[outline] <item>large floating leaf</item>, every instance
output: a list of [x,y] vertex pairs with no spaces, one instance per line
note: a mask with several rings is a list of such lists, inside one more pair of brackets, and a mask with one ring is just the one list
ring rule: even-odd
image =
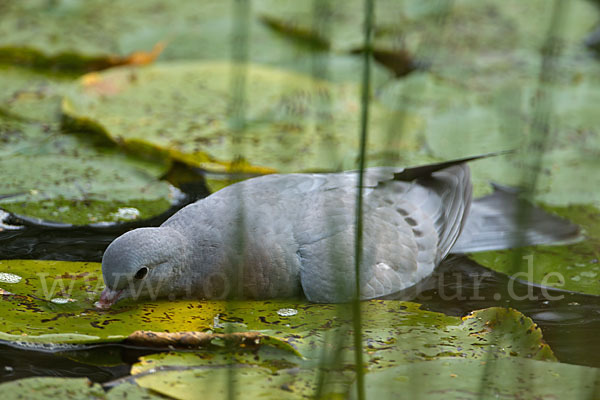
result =
[[38,73],[15,67],[0,66],[0,86],[3,90],[0,94],[0,114],[4,113],[15,117],[47,122],[58,122],[61,116],[60,107],[60,101],[66,89],[73,84],[73,79],[69,77]]
[[0,86],[6,89],[0,94],[0,196],[9,196],[0,200],[0,208],[14,213],[24,219],[36,221],[40,219],[56,223],[82,225],[104,222],[114,222],[153,217],[164,212],[177,200],[176,193],[166,182],[157,180],[166,172],[169,164],[163,160],[148,161],[122,153],[116,146],[87,133],[65,134],[59,127],[61,98],[72,83],[63,77],[31,72],[20,68],[3,67],[0,76]]
[[[106,312],[98,311],[94,306],[103,287],[100,263],[81,263],[56,261],[16,260],[8,260],[0,262],[0,288],[4,289],[1,305],[3,318],[0,322],[0,339],[7,340],[40,343],[76,343],[121,341],[136,330],[170,330],[190,331],[207,329],[212,322],[212,318],[222,310],[222,305],[217,303],[204,305],[197,303],[187,309],[188,302],[131,304],[118,310]],[[199,310],[206,310],[205,314]]]
[[164,397],[151,392],[134,384],[124,383],[106,393],[99,384],[93,383],[89,380],[85,378],[33,377],[0,384],[0,390],[5,398],[12,399],[43,400],[52,398],[69,400],[67,399],[80,400],[78,399],[110,400],[116,400],[120,399],[135,400],[143,400],[164,399]]
[[[286,72],[254,65],[243,69],[227,63],[171,63],[139,68],[121,68],[86,75],[80,80],[78,91],[64,100],[63,113],[79,122],[91,124],[117,142],[133,150],[151,146],[178,160],[213,171],[239,170],[248,172],[291,171],[350,168],[355,166],[357,156],[360,107],[358,86],[333,84]],[[375,157],[398,158],[402,149],[417,149],[420,145],[418,138],[420,123],[410,115],[400,111],[392,113],[374,103],[371,107],[369,154]],[[238,131],[232,111],[231,84],[235,71],[246,73],[245,127]],[[400,138],[392,134],[404,127],[404,135]]]
[[44,400],[50,398],[73,399],[90,398],[105,399],[103,388],[98,384],[94,384],[85,378],[76,378],[34,377],[1,384],[0,390],[6,398],[21,399]]
[[0,208],[27,219],[49,221],[65,224],[82,225],[146,219],[156,216],[168,210],[179,197],[166,182],[159,181],[140,170],[132,168],[131,164],[109,157],[97,157],[93,159],[83,159],[76,157],[51,155],[47,156],[16,156],[0,160],[0,169],[1,173],[0,192],[7,195],[14,195],[0,200]]
[[[515,278],[546,286],[596,295],[600,295],[600,210],[593,206],[571,206],[567,208],[553,208],[552,211],[578,224],[583,228],[585,237],[583,241],[566,246],[543,246],[529,247],[519,250],[486,252],[473,254],[470,257],[482,265]],[[520,255],[523,259],[514,259]]]
[[[353,344],[350,337],[351,316],[345,306],[311,304],[299,301],[232,302],[188,301],[121,302],[109,311],[97,311],[92,305],[101,290],[100,264],[47,261],[12,261],[0,261],[1,314],[0,339],[16,342],[23,346],[46,346],[57,350],[69,343],[85,343],[123,341],[135,331],[147,339],[153,337],[138,330],[151,330],[156,332],[197,331],[257,331],[261,334],[216,334],[204,333],[191,335],[202,341],[202,351],[163,353],[144,357],[132,370],[133,378],[142,387],[177,398],[194,398],[203,387],[211,385],[210,395],[217,399],[226,395],[229,378],[227,366],[234,364],[233,376],[237,389],[245,393],[260,394],[277,393],[276,398],[293,398],[314,393],[317,386],[317,367],[322,365],[324,353],[331,355],[338,343],[342,352],[339,361],[326,368],[328,372],[324,376],[324,393],[345,393],[352,382],[354,369]],[[541,332],[530,319],[514,310],[494,308],[477,311],[462,319],[421,310],[417,304],[397,301],[371,301],[362,303],[364,321],[363,344],[365,367],[370,371],[380,371],[400,364],[426,360],[463,358],[476,359],[481,363],[488,359],[519,356],[541,360],[555,360],[551,350],[542,340]],[[182,335],[159,335],[159,339],[183,341],[189,345],[194,344]]]
[[234,398],[300,399],[310,398],[315,392],[314,371],[306,370],[281,371],[276,374],[265,368],[255,367],[237,367],[230,370],[225,366],[216,368],[196,369],[177,371],[169,371],[140,377],[135,381],[141,386],[162,394],[181,400],[193,400],[198,398],[198,393],[203,393],[202,398],[210,400]]
[[167,183],[157,180],[139,170],[132,168],[130,164],[107,157],[84,160],[74,157],[44,156],[16,156],[0,160],[1,178],[0,191],[8,197],[0,199],[0,208],[10,212],[22,219],[34,222],[49,222],[70,225],[83,225],[121,222],[139,219],[147,219],[164,213],[180,198],[180,194],[172,189]]
[[54,122],[26,122],[0,116],[0,139],[3,143],[0,152],[0,208],[32,221],[41,220],[64,224],[81,225],[116,222],[154,217],[166,211],[181,198],[180,194],[166,182],[157,179],[165,170],[166,163],[151,163],[121,153],[114,148],[97,146],[84,136],[64,135]]
[[[179,399],[192,398],[198,389],[210,393],[213,399],[226,398],[228,377],[232,376],[237,390],[252,398],[270,393],[277,398],[297,398],[314,395],[318,384],[318,367],[325,368],[323,393],[344,394],[354,378],[352,341],[343,342],[348,334],[340,333],[334,340],[335,330],[328,329],[338,324],[327,318],[322,326],[291,334],[288,324],[282,326],[276,318],[267,321],[278,326],[274,333],[287,338],[289,342],[298,347],[303,358],[279,349],[261,347],[250,351],[213,350],[196,353],[166,353],[144,356],[139,363],[132,367],[132,373],[139,385]],[[554,360],[554,356],[547,345],[543,344],[541,333],[529,319],[516,311],[496,308],[477,311],[458,324],[437,325],[442,318],[450,322],[454,318],[418,312],[411,303],[371,302],[365,304],[365,327],[363,333],[365,356],[369,371],[379,371],[417,361],[443,359],[478,359],[480,365],[484,360],[515,356],[529,357],[540,360]],[[326,365],[323,356],[332,349],[337,341],[341,341],[342,354],[336,365]],[[297,324],[302,329],[309,329],[311,324],[300,322],[289,316],[289,325]],[[297,317],[302,318],[301,313],[324,306],[300,307]],[[266,318],[259,316],[266,323]]]
[[[530,105],[535,96],[534,90],[516,90],[501,93],[487,105],[480,104],[475,95],[471,97],[472,102],[456,102],[450,109],[438,108],[436,113],[424,111],[431,116],[427,125],[427,141],[435,155],[445,158],[453,158],[503,149],[527,150],[505,158],[484,160],[474,168],[475,179],[515,185],[520,184],[528,172],[538,167],[537,160],[528,148],[538,133],[531,129],[533,110]],[[600,184],[600,178],[595,172],[600,165],[597,158],[600,151],[600,115],[589,107],[600,100],[596,89],[588,89],[587,85],[600,88],[596,82],[587,81],[552,87],[556,104],[550,122],[550,134],[544,141],[544,152],[536,184],[535,199],[554,205],[566,205],[572,203],[600,203],[600,194],[595,188]],[[460,90],[455,91],[460,97]],[[600,73],[600,68],[594,73]]]
[[[151,61],[158,56],[162,60],[191,59],[230,59],[233,51],[232,31],[247,22],[248,32],[247,53],[250,61],[283,67],[306,73],[320,70],[319,74],[336,81],[360,81],[362,62],[361,57],[318,52],[310,46],[294,45],[262,24],[250,7],[243,17],[248,21],[235,20],[235,5],[218,0],[203,1],[201,5],[191,0],[181,0],[176,3],[159,0],[149,0],[142,2],[132,2],[125,0],[48,1],[44,0],[33,0],[25,2],[10,2],[2,5],[0,27],[0,61],[30,65],[40,68],[58,68],[70,70],[96,70],[123,64],[143,64]],[[374,79],[379,82],[389,79],[389,74],[374,67]]]
[[[375,2],[374,41],[376,47],[407,49],[412,52],[419,51],[439,62],[442,69],[449,66],[443,62],[459,67],[461,62],[465,70],[469,65],[483,62],[500,62],[492,57],[514,59],[506,54],[520,48],[537,51],[544,41],[547,27],[550,22],[552,8],[543,0],[523,2],[517,0],[482,2],[471,0],[424,2],[417,0],[382,0]],[[327,2],[330,8],[329,13],[324,15],[326,7],[316,8],[308,1],[283,2],[275,0],[258,0],[255,7],[258,13],[266,17],[264,21],[274,29],[293,38],[311,41],[320,47],[346,51],[362,46],[364,41],[362,26],[364,15],[364,4],[359,0],[335,0]],[[592,5],[584,1],[575,1],[566,22],[567,44],[579,41],[595,25],[597,12]],[[327,22],[327,28],[321,30],[314,20],[319,18]],[[468,59],[473,54],[479,55],[480,59]]]
[[[171,38],[166,28],[176,26],[187,32],[200,24],[198,18],[205,12],[219,6],[217,1],[210,7],[199,7],[193,2],[181,2],[175,7],[169,7],[160,1],[150,1],[141,3],[113,0],[108,2],[95,0],[82,2],[63,1],[49,2],[42,0],[36,0],[25,2],[11,2],[2,6],[3,19],[0,25],[0,60],[21,63],[46,68],[56,66],[66,69],[78,70],[85,69],[98,69],[130,62],[143,61],[142,54],[136,52],[145,51],[149,52],[158,43]],[[222,5],[219,9],[228,9]],[[151,59],[153,54],[146,54]]]
[[[103,287],[99,264],[52,261],[33,261],[5,260],[0,263],[0,286],[3,299],[0,303],[0,308],[3,318],[0,322],[0,339],[38,343],[79,343],[123,340],[135,331],[200,331],[225,329],[222,324],[235,322],[238,330],[258,331],[287,341],[305,357],[317,360],[328,329],[346,329],[350,316],[342,313],[339,306],[283,301],[249,302],[187,301],[183,300],[144,302],[122,301],[109,311],[100,311],[92,307]],[[541,341],[541,333],[530,320],[517,312],[498,309],[483,310],[462,321],[458,318],[421,310],[413,303],[390,301],[363,302],[365,325],[369,327],[365,340],[369,343],[372,362],[391,363],[390,359],[428,359],[442,356],[481,357],[488,352],[483,344],[499,340],[489,335],[495,332],[515,333],[517,339],[506,340],[501,350],[495,350],[500,356],[513,354],[544,359],[553,359],[552,353]],[[353,345],[349,342],[343,346],[350,350]],[[415,347],[414,342],[423,344]]]
[[[407,31],[403,41],[408,47],[418,43],[432,61],[431,72],[411,75],[382,89],[382,100],[393,107],[410,110],[425,120],[426,144],[434,156],[449,159],[505,149],[525,150],[510,157],[484,160],[473,167],[473,178],[480,183],[494,181],[511,185],[520,184],[525,174],[537,167],[535,143],[541,131],[534,119],[540,96],[541,51],[548,35],[553,7],[543,1],[504,1],[482,2],[466,0],[454,2],[443,16],[443,23],[436,23],[439,13],[415,1],[397,2],[408,22],[404,25]],[[589,203],[600,201],[596,188],[600,183],[597,173],[600,148],[599,116],[593,105],[598,102],[600,66],[594,58],[585,52],[581,43],[599,16],[596,8],[588,1],[572,1],[563,3],[559,27],[552,35],[558,35],[561,44],[559,56],[553,62],[557,72],[544,81],[544,94],[552,97],[548,137],[544,140],[541,170],[537,175],[536,199],[550,204]]]
[[[541,399],[588,399],[595,398],[600,390],[600,369],[559,363],[549,363],[528,359],[517,358],[490,360],[485,361],[455,358],[401,365],[366,375],[365,380],[366,394],[368,398],[381,399],[459,399],[464,400],[488,398]],[[356,398],[356,389],[352,388],[351,398]]]

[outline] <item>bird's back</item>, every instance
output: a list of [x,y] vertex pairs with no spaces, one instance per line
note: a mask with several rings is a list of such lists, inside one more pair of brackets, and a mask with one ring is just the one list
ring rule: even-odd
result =
[[[204,272],[202,279],[206,282],[207,275],[220,273],[232,280],[229,285],[242,291],[241,296],[262,298],[287,296],[297,294],[301,285],[309,300],[325,302],[346,300],[351,297],[354,283],[354,240],[356,232],[356,202],[358,175],[355,171],[332,174],[305,174],[269,175],[235,184],[183,209],[164,224],[185,231],[186,235],[201,243],[195,256],[196,268]],[[363,253],[361,271],[362,298],[379,297],[413,285],[428,275],[447,253],[459,234],[471,200],[471,188],[468,166],[460,164],[409,182],[394,179],[394,174],[401,170],[393,168],[373,168],[365,171]]]

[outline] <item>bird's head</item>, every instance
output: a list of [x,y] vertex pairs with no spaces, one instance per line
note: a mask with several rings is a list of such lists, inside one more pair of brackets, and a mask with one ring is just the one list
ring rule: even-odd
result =
[[175,229],[164,227],[157,228],[140,228],[127,232],[113,241],[104,253],[102,261],[102,270],[105,287],[95,307],[104,309],[108,308],[118,301],[125,298],[148,298],[153,299],[167,295],[173,290],[173,285],[181,275],[186,266],[188,259],[186,241],[185,237]]

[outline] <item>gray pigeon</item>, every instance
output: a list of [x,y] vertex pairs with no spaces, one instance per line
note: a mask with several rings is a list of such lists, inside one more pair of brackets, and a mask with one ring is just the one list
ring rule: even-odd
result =
[[[355,207],[358,179],[357,172],[323,174],[275,174],[250,179],[227,187],[182,209],[157,228],[141,228],[125,233],[110,244],[103,256],[102,265],[105,288],[96,307],[106,308],[123,298],[194,298],[209,299],[240,298],[261,299],[297,297],[303,293],[311,302],[331,303],[348,301],[355,296]],[[448,253],[476,251],[569,240],[579,235],[577,226],[519,201],[514,193],[499,186],[494,194],[472,202],[472,187],[467,162],[480,156],[442,163],[404,169],[385,167],[366,169],[364,182],[363,247],[359,280],[361,299],[379,298],[410,288],[429,276]],[[526,223],[518,223],[519,209],[526,206]]]

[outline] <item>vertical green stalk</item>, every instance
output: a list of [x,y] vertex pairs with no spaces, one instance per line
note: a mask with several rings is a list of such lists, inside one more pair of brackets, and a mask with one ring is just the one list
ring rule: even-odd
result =
[[[322,95],[322,82],[330,79],[330,54],[328,50],[324,50],[314,42],[311,42],[310,52],[311,60],[311,75],[315,79],[312,103],[315,111],[313,116],[315,120],[317,129],[322,140],[318,150],[323,155],[323,159],[329,159],[338,160],[337,148],[334,141],[327,139],[333,136],[331,97],[328,92]],[[323,398],[327,379],[330,372],[340,365],[343,353],[343,346],[347,337],[346,329],[341,328],[333,331],[331,336],[323,335],[327,345],[322,346],[319,358],[319,367],[316,373],[316,385],[313,398],[319,399]],[[333,11],[331,0],[312,0],[312,30],[319,38],[330,38],[332,29],[331,18]],[[333,243],[331,244],[327,255],[331,260],[331,265],[340,265],[333,250],[338,244],[336,240],[332,238]],[[333,232],[335,228],[335,222],[330,218],[327,225],[327,229]],[[344,314],[341,306],[336,307],[339,320],[344,320]],[[325,205],[323,212],[327,213],[328,209]]]
[[[244,128],[245,122],[246,88],[247,72],[250,14],[250,4],[249,0],[233,0],[233,12],[231,53],[232,64],[230,92],[231,91],[230,117],[229,120],[234,132],[239,135]],[[234,150],[240,150],[236,148]]]
[[372,50],[373,12],[373,0],[365,0],[364,7],[364,35],[363,72],[361,88],[361,117],[360,138],[358,182],[356,202],[356,222],[355,245],[355,293],[352,306],[354,348],[357,379],[357,399],[361,400],[365,399],[364,375],[362,347],[362,324],[360,297],[361,275],[360,271],[362,258],[363,232],[363,199],[364,171],[366,163],[366,150],[368,130],[370,91],[370,66]]
[[[520,186],[523,190],[523,196],[532,202],[542,167],[543,157],[551,139],[551,117],[553,106],[552,84],[557,76],[562,46],[561,36],[567,11],[567,3],[563,0],[553,0],[551,19],[544,43],[540,51],[541,63],[535,95],[532,119],[529,132],[530,136],[525,157],[530,157],[524,164],[525,168],[522,175]],[[486,377],[490,376],[491,370],[495,367],[490,354],[485,365],[483,377],[479,389],[480,398],[486,398]],[[525,249],[517,248],[513,254],[513,272],[519,271]],[[528,210],[522,208],[517,211],[517,224],[526,224]],[[522,234],[518,241],[523,240]]]
[[[231,151],[235,159],[243,154],[243,138],[245,125],[246,92],[250,15],[250,0],[233,0],[233,6],[231,56],[232,62],[230,90],[231,94],[231,102],[229,106],[229,123],[231,127],[233,138]],[[232,285],[235,298],[243,294],[244,257],[245,251],[245,213],[243,192],[240,187],[236,193],[239,203],[239,207],[233,211],[239,213],[235,236],[235,247],[241,256],[235,264],[235,268]],[[235,399],[235,393],[236,385],[234,381],[236,370],[230,363],[227,373],[227,398],[231,400]],[[230,333],[230,325],[226,325],[226,332]],[[231,173],[236,168],[234,161]],[[229,302],[227,302],[227,308],[229,308]]]

